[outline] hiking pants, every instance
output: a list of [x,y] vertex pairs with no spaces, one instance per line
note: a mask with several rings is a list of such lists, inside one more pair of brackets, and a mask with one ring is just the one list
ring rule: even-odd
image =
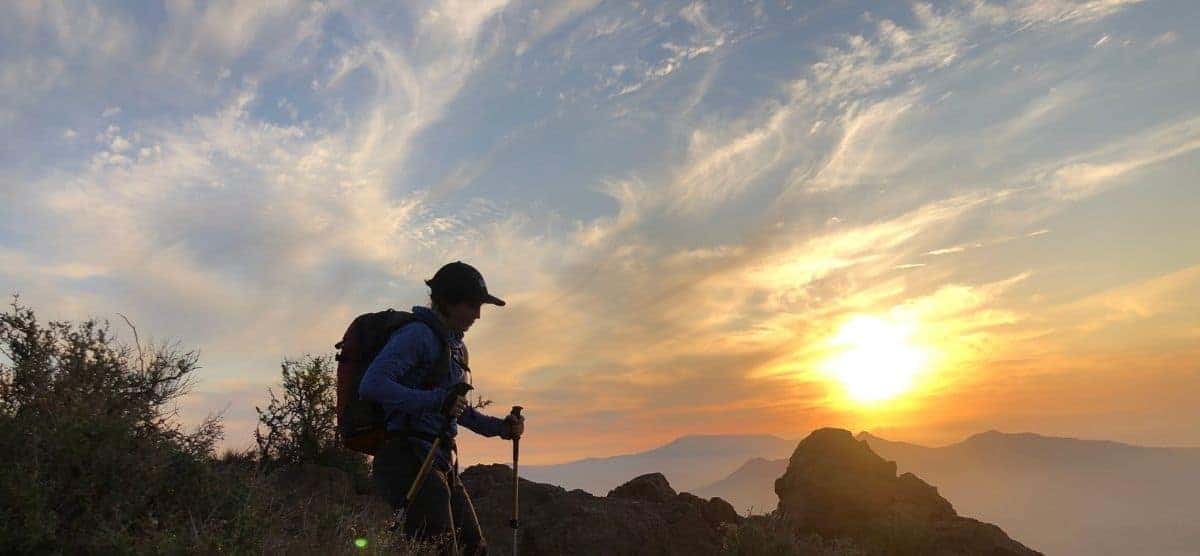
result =
[[[486,544],[470,498],[464,486],[453,473],[444,471],[434,462],[427,474],[418,493],[405,514],[405,534],[410,538],[426,540],[445,540],[443,554],[450,554],[449,532],[454,531],[458,534],[458,547],[462,554],[470,556],[487,554]],[[403,438],[389,438],[376,454],[373,463],[373,477],[380,491],[394,510],[399,509],[426,455],[421,448]]]

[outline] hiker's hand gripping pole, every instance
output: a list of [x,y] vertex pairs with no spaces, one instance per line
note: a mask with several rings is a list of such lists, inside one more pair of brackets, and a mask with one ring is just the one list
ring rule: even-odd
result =
[[[448,414],[442,429],[432,443],[431,447],[409,489],[400,508],[395,513],[395,527],[400,527],[403,522],[407,508],[411,505],[431,467],[435,455],[441,444],[443,437],[447,436],[456,416]],[[449,389],[448,397],[454,396],[463,397],[474,387],[464,382],[453,386]]]
[[[513,530],[513,548],[512,552],[513,556],[517,556],[518,540],[518,531],[520,526],[519,515],[519,505],[518,501],[519,485],[518,462],[520,436],[514,436],[512,440],[513,444],[513,512],[510,525]],[[522,408],[521,406],[513,406],[511,410],[510,414],[520,419]]]

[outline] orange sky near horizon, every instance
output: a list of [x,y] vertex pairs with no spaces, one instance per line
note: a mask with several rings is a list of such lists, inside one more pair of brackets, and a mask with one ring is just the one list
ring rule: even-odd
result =
[[[918,323],[912,342],[934,351],[930,363],[917,374],[912,388],[888,399],[865,403],[854,400],[838,380],[812,372],[833,349],[822,345],[837,333],[835,324],[814,328],[808,338],[790,335],[800,320],[784,316],[771,326],[749,330],[728,340],[720,360],[736,360],[738,351],[753,359],[759,348],[780,347],[777,356],[739,370],[743,380],[761,389],[761,394],[730,404],[715,400],[625,400],[626,407],[597,393],[587,410],[636,413],[636,417],[614,417],[611,430],[601,422],[585,431],[554,430],[538,435],[544,422],[570,421],[568,405],[554,403],[545,409],[525,401],[532,433],[525,443],[530,463],[551,463],[583,457],[630,453],[659,446],[683,434],[733,434],[766,433],[796,439],[816,428],[832,426],[930,446],[950,444],[987,429],[1117,441],[1149,446],[1198,446],[1200,348],[1200,264],[1167,275],[1099,292],[1060,306],[1038,306],[1038,295],[1007,310],[996,302],[1031,277],[1019,276],[977,288],[948,286],[876,314],[906,313]],[[505,452],[485,440],[466,439],[471,461],[504,461]],[[677,356],[658,348],[649,360],[634,355],[632,365],[658,365]],[[496,392],[495,379],[485,371],[476,380]],[[699,396],[720,398],[719,384]],[[516,353],[506,351],[500,359],[518,359]],[[682,344],[679,350],[691,353],[697,346]],[[804,346],[799,351],[787,351],[788,344]],[[636,380],[654,381],[652,376],[638,375]]]

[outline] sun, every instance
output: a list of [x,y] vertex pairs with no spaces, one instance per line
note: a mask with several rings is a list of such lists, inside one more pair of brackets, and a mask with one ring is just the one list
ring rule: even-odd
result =
[[859,315],[846,321],[829,341],[835,354],[824,362],[823,370],[841,383],[852,400],[862,403],[875,403],[892,399],[910,390],[914,384],[914,379],[926,366],[928,355],[925,350],[915,345],[911,339],[916,325],[872,316]]

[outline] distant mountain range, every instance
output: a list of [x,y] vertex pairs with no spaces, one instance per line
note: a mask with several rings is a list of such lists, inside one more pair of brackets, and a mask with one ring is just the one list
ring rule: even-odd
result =
[[795,447],[797,442],[770,435],[693,435],[679,438],[667,444],[648,451],[624,455],[584,459],[561,464],[521,466],[521,475],[533,481],[556,484],[568,489],[581,489],[598,496],[604,496],[610,490],[636,476],[656,472],[662,472],[673,486],[682,491],[688,491],[717,480],[731,473],[748,459],[757,458],[777,459],[788,456]]
[[777,507],[778,497],[774,489],[774,481],[785,473],[789,460],[786,458],[776,459],[754,458],[747,461],[734,472],[718,481],[698,488],[692,493],[705,498],[719,497],[731,503],[739,513],[744,514],[748,512],[756,514],[769,513]]
[[[1200,448],[1148,448],[1113,442],[1048,437],[1030,433],[1010,434],[989,430],[952,445],[934,448],[883,439],[864,432],[857,437],[883,458],[896,461],[900,472],[911,472],[938,488],[960,514],[994,523],[1032,547],[1050,554],[1081,555],[1122,555],[1127,554],[1200,555]],[[771,511],[778,504],[773,485],[788,467],[787,459],[751,458],[728,476],[692,491],[702,497],[721,496],[742,513],[752,507],[756,513]]]

